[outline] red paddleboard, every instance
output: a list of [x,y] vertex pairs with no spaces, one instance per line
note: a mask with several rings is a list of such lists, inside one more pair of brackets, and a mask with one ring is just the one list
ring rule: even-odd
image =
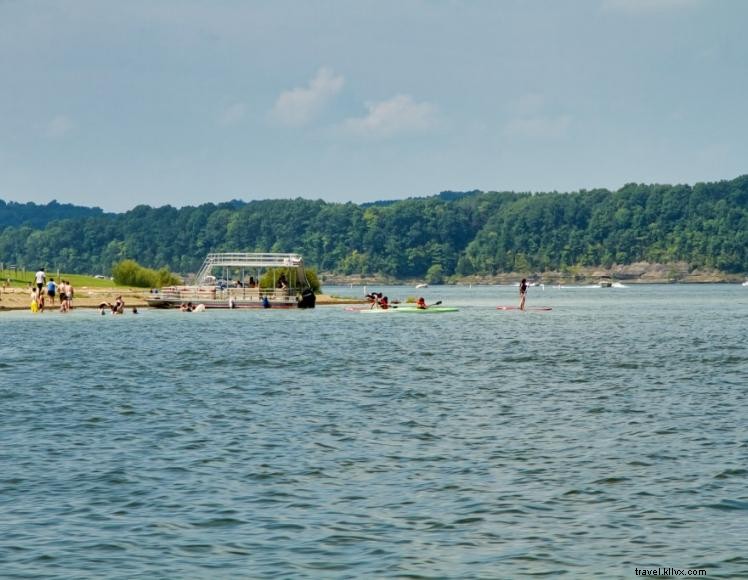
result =
[[[548,311],[552,310],[552,307],[540,306],[538,307],[526,307],[524,311]],[[497,309],[506,311],[509,310],[520,310],[518,306],[497,306]]]

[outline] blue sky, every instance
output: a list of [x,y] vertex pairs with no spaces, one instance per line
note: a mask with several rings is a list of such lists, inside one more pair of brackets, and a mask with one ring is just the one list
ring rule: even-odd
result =
[[629,182],[688,183],[729,179],[747,172],[748,136],[748,3],[741,0],[609,0],[377,1],[101,0],[0,0],[0,199],[44,203],[54,199],[121,212],[138,204],[182,206],[233,199],[304,198],[357,202],[430,195],[446,190],[572,191],[601,187],[616,189]]

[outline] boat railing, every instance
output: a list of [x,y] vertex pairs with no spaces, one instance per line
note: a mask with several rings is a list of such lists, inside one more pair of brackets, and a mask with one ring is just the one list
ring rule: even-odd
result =
[[214,286],[173,286],[162,288],[157,296],[163,300],[186,302],[215,301],[234,299],[248,300],[260,302],[264,297],[273,302],[296,302],[296,291],[288,288],[231,287],[222,289]]
[[195,283],[202,284],[206,277],[210,275],[213,268],[220,267],[246,267],[259,268],[292,267],[299,268],[303,273],[303,261],[301,255],[290,253],[250,253],[235,252],[231,253],[209,253],[195,279]]

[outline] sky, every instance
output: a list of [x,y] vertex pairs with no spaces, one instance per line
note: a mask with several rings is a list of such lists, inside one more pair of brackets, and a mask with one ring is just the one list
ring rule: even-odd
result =
[[0,0],[0,200],[71,203],[120,212],[140,204],[181,206],[241,199],[303,198],[355,203],[431,195],[444,191],[575,191],[602,187],[615,190],[627,183],[689,183],[731,179],[747,172],[748,150],[748,2],[741,0],[209,0]]

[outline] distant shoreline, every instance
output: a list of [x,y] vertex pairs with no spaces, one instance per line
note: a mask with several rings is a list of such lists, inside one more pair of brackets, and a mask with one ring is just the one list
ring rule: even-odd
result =
[[[731,274],[708,268],[692,268],[686,263],[682,262],[667,264],[641,262],[627,265],[615,265],[609,268],[595,267],[574,267],[564,271],[526,272],[515,272],[490,275],[450,276],[437,283],[449,285],[489,285],[518,283],[523,277],[533,282],[549,285],[585,285],[599,283],[602,277],[608,277],[614,282],[630,284],[669,284],[682,283],[686,284],[741,283],[746,280],[747,274]],[[384,276],[341,276],[330,273],[320,273],[319,277],[323,285],[338,285],[342,286],[379,284],[386,285],[414,285],[427,281],[423,279],[400,279]]]
[[[746,280],[746,275],[724,273],[717,270],[701,269],[690,269],[686,263],[663,264],[637,263],[603,270],[598,268],[575,268],[563,272],[505,273],[487,276],[452,276],[432,285],[468,286],[473,285],[504,285],[515,284],[524,277],[536,284],[570,286],[597,284],[604,275],[613,281],[632,285],[657,284],[740,284]],[[113,303],[119,295],[123,297],[127,309],[147,307],[148,291],[144,289],[108,287],[76,287],[73,308],[98,308],[102,302]],[[418,283],[424,283],[423,279],[399,279],[383,276],[342,276],[324,273],[319,275],[323,286],[357,286],[398,285],[415,287]],[[0,288],[0,311],[25,310],[30,308],[30,288]],[[317,295],[317,305],[355,304],[364,302],[363,291],[361,299],[342,298],[324,294]],[[54,305],[47,304],[46,311],[60,309],[57,299]]]

